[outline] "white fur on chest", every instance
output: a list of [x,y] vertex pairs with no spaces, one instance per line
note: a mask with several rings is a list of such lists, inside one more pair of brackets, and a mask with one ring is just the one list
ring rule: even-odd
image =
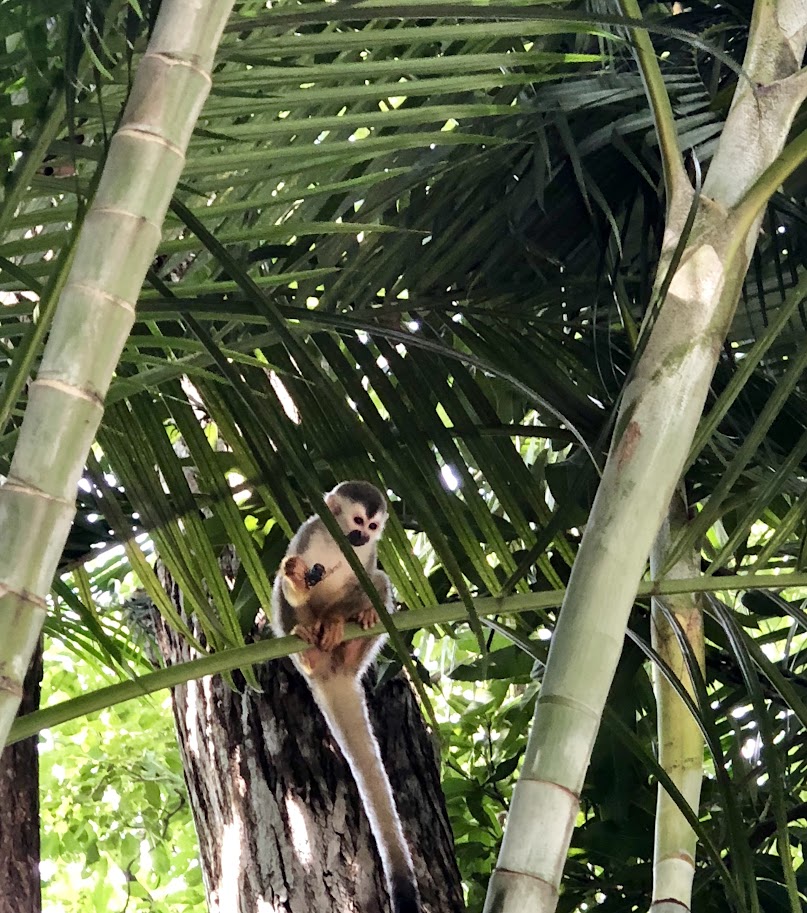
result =
[[[325,574],[321,581],[310,591],[313,602],[331,602],[355,584],[356,578],[343,553],[331,535],[325,531],[314,533],[301,556],[310,570],[316,563],[324,566]],[[366,568],[372,547],[369,542],[367,545],[354,548],[357,557]]]

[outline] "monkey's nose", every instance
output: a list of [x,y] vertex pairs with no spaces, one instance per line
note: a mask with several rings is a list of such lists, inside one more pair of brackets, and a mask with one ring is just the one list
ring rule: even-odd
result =
[[348,539],[351,545],[355,547],[363,546],[365,544],[369,541],[369,537],[370,536],[357,529],[353,529],[348,535]]

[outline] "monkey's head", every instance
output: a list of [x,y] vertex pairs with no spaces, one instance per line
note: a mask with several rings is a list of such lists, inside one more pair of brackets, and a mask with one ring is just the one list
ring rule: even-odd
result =
[[355,547],[361,547],[380,538],[388,515],[385,496],[373,484],[363,481],[346,481],[341,483],[325,495],[325,501],[351,544]]

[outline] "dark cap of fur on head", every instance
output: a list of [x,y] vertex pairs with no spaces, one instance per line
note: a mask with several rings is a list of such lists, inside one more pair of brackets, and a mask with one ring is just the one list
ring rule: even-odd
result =
[[372,518],[377,512],[386,513],[386,500],[383,494],[377,487],[366,481],[347,481],[339,484],[331,493],[360,504],[365,508],[368,518]]

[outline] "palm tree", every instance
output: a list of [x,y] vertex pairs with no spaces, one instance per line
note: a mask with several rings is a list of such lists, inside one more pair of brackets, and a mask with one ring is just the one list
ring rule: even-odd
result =
[[[467,619],[481,648],[521,650],[543,663],[546,644],[530,639],[553,625],[559,590],[570,584],[541,691],[536,728],[511,810],[501,866],[547,881],[546,909],[554,905],[568,838],[574,841],[560,905],[571,910],[604,894],[616,910],[649,896],[648,883],[628,876],[649,859],[648,770],[661,779],[710,855],[693,876],[700,896],[753,911],[771,881],[796,910],[800,885],[788,852],[789,819],[800,807],[798,731],[806,719],[791,674],[799,668],[798,606],[764,591],[727,609],[721,601],[772,583],[764,572],[798,571],[802,522],[800,469],[805,452],[800,403],[803,203],[801,134],[778,156],[804,95],[798,4],[756,2],[749,46],[750,3],[730,10],[700,5],[651,24],[659,63],[644,31],[626,41],[618,18],[531,7],[381,6],[257,8],[239,3],[222,39],[211,98],[203,110],[107,401],[89,481],[102,495],[103,514],[167,619],[191,637],[131,538],[131,510],[150,534],[217,657],[186,674],[223,669],[262,604],[285,537],[334,478],[359,475],[381,480],[395,494],[396,512],[383,558],[414,625]],[[73,98],[25,124],[26,147],[6,201],[5,290],[47,292],[37,322],[25,296],[10,306],[5,387],[6,453],[19,435],[19,406],[69,255],[68,234],[92,188],[104,138],[126,95],[128,55],[113,7],[88,20],[85,73]],[[684,636],[662,660],[649,648],[648,614],[636,592],[654,538],[683,469],[691,512],[668,544],[656,576],[696,554],[707,560],[706,577],[680,586],[708,591],[706,670]],[[649,656],[696,718],[709,752],[701,821],[649,750],[654,713],[643,659]],[[747,75],[782,106],[767,116],[771,148],[738,160],[756,104]],[[513,878],[495,876],[489,909],[529,905]],[[223,577],[216,557],[226,540],[241,560],[235,584]],[[410,551],[407,530],[422,534],[432,549],[429,575]],[[610,439],[612,453],[591,514],[597,463]],[[233,669],[267,654],[259,643],[229,660]],[[714,280],[714,326],[702,283],[722,271],[733,281]],[[753,722],[764,753],[743,764]],[[595,743],[600,713],[613,678],[604,737]],[[701,348],[679,310],[702,322]],[[751,858],[747,830],[760,845],[777,849]],[[12,553],[19,568],[32,546],[22,539]],[[782,53],[762,60],[756,48],[773,41]],[[626,620],[637,645],[620,654]],[[624,846],[613,833],[618,822],[631,822]],[[760,241],[748,249],[771,196]],[[556,809],[552,828],[533,809]],[[624,507],[624,527],[617,526],[613,497]],[[584,524],[587,539],[569,579]],[[620,764],[604,755],[617,738]],[[678,151],[691,148],[689,178]],[[49,149],[51,174],[36,173]],[[683,686],[669,668],[686,666]],[[500,620],[483,628],[486,607]],[[782,39],[776,16],[793,27]],[[103,483],[111,472],[126,492]],[[133,39],[135,64],[145,39]],[[237,483],[248,499],[228,497]],[[591,33],[618,30],[608,42]]]

